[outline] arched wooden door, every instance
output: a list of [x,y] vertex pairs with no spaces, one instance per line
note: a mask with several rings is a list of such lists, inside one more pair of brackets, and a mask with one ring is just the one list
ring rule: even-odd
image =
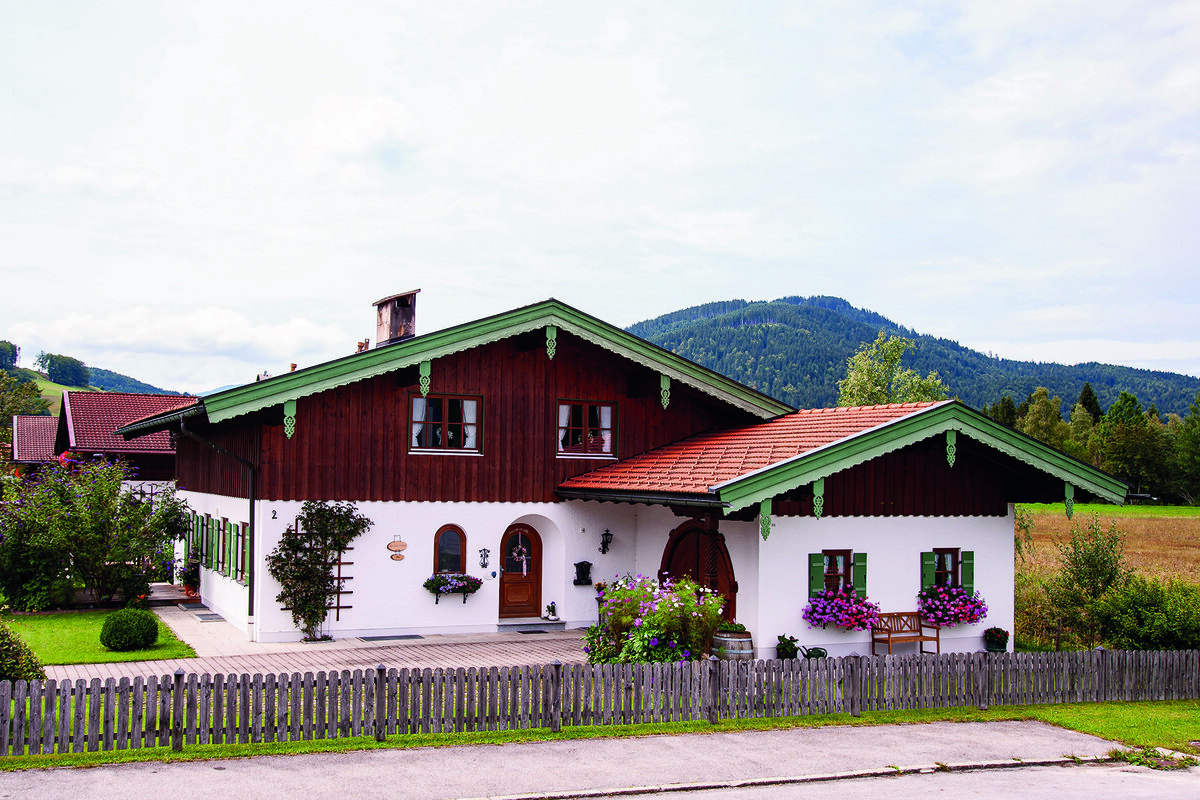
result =
[[665,577],[689,577],[701,586],[713,589],[727,599],[722,614],[726,620],[733,620],[736,615],[737,584],[723,534],[716,531],[709,532],[695,522],[688,522],[672,531],[664,551],[659,574],[660,581]]
[[541,612],[540,593],[541,582],[542,544],[539,534],[533,527],[523,524],[514,524],[505,531],[501,543],[502,563],[499,591],[499,618],[539,617]]

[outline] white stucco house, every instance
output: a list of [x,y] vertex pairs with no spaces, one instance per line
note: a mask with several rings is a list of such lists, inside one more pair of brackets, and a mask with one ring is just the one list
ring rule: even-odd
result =
[[[942,630],[941,650],[979,651],[983,627],[1013,625],[1013,502],[1071,501],[1076,493],[1123,503],[1127,487],[1117,479],[997,423],[957,401],[798,411],[553,299],[434,333],[414,337],[415,292],[377,302],[378,345],[334,361],[230,389],[125,425],[118,432],[129,439],[164,430],[175,432],[178,492],[195,510],[192,546],[203,558],[203,601],[256,642],[299,639],[264,561],[306,500],[350,501],[375,524],[347,550],[339,569],[345,589],[331,609],[326,631],[333,636],[413,636],[547,625],[539,616],[552,601],[565,627],[590,626],[598,614],[592,582],[628,573],[690,575],[728,597],[728,613],[753,631],[759,656],[771,656],[779,633],[838,653],[870,652],[869,633],[811,628],[800,617],[810,593],[834,582],[857,586],[886,611],[916,611],[916,593],[932,579],[935,555],[938,581],[976,588],[991,608],[984,622]],[[470,574],[484,580],[478,593],[436,600],[421,584],[437,572]]]

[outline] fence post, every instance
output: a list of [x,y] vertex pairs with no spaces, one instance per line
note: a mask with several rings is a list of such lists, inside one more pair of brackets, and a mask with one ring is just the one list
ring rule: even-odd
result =
[[561,698],[562,694],[561,685],[562,669],[563,665],[561,661],[555,660],[553,664],[550,704],[550,730],[558,733],[561,729],[562,707]]
[[182,749],[183,743],[183,682],[184,672],[183,668],[178,668],[174,673],[172,700],[172,750],[179,753]]
[[991,684],[990,673],[992,658],[988,653],[976,653],[974,658],[976,694],[978,709],[984,711],[988,710],[989,704],[989,692]]
[[377,742],[384,742],[386,729],[386,684],[385,667],[381,662],[375,669],[375,705],[374,734]]
[[716,656],[710,656],[708,673],[709,679],[708,692],[705,700],[707,721],[711,724],[717,724],[719,720],[718,700],[719,696],[719,662]]
[[847,691],[849,695],[847,702],[850,713],[853,717],[861,717],[861,684],[864,671],[862,667],[862,659],[866,657],[859,657],[848,658],[850,669],[847,679]]
[[1099,702],[1111,699],[1109,696],[1111,683],[1111,678],[1109,673],[1110,667],[1108,651],[1102,647],[1097,647],[1094,651],[1098,657],[1098,666],[1097,697],[1094,699]]

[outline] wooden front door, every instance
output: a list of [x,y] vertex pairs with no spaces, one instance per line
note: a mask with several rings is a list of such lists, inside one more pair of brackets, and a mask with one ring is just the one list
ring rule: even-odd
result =
[[530,526],[516,523],[507,529],[502,539],[502,573],[500,577],[500,595],[499,618],[541,617],[541,555],[542,549],[540,537],[536,530]]
[[721,594],[726,600],[722,616],[729,621],[735,619],[737,586],[730,558],[723,535],[716,531],[707,531],[697,523],[689,522],[677,528],[671,533],[663,555],[658,579],[688,577],[702,587],[710,588]]

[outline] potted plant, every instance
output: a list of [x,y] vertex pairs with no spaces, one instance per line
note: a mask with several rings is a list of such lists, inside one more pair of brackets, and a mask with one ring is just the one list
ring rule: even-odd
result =
[[468,596],[478,591],[483,583],[482,579],[467,574],[439,573],[431,576],[423,584],[425,589],[434,595],[436,605],[439,601],[441,596],[446,594],[457,593],[462,594],[464,605]]
[[197,596],[200,584],[200,563],[198,559],[189,558],[182,561],[177,569],[177,577],[184,590],[186,596],[190,599]]
[[730,660],[753,660],[753,648],[752,635],[743,624],[729,620],[724,620],[718,624],[712,640],[712,651],[717,654],[719,658]]
[[781,660],[786,659],[792,659],[796,658],[799,652],[798,639],[794,636],[779,634],[776,649],[776,657]]
[[1008,631],[999,627],[990,627],[983,632],[983,638],[987,652],[1006,652],[1010,635]]
[[546,614],[544,618],[548,621],[554,622],[559,620],[556,608],[556,602],[551,602],[546,607]]

